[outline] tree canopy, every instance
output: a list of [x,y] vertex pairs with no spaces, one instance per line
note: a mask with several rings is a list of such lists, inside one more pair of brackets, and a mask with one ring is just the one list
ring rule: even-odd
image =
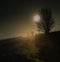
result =
[[45,33],[49,33],[54,26],[54,20],[52,16],[51,9],[49,8],[42,8],[39,12],[40,17],[41,17],[40,21],[36,23],[39,31],[41,30]]

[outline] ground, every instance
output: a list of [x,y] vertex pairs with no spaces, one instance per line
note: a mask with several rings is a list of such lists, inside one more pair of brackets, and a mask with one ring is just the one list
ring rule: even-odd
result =
[[40,34],[36,35],[31,38],[25,38],[21,37],[13,38],[8,39],[0,40],[0,62],[6,62],[4,61],[9,62],[60,62],[60,32],[59,31],[57,32],[52,32],[46,35],[47,34]]

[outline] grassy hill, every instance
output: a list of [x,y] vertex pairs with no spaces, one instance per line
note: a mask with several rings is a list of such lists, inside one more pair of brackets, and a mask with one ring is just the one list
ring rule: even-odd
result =
[[60,62],[60,31],[56,32],[52,32],[47,35],[43,34],[39,34],[34,36],[31,37],[33,38],[25,38],[21,37],[13,38],[8,39],[0,40],[0,62],[6,62],[4,61],[9,62]]

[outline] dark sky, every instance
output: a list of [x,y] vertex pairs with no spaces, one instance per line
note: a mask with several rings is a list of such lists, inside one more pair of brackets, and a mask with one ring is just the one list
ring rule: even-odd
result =
[[0,39],[3,38],[13,37],[22,35],[23,34],[31,31],[35,29],[34,25],[33,27],[32,19],[34,14],[38,12],[37,11],[44,7],[48,7],[51,8],[53,16],[55,20],[55,26],[53,30],[58,31],[56,30],[60,30],[60,0],[0,0]]

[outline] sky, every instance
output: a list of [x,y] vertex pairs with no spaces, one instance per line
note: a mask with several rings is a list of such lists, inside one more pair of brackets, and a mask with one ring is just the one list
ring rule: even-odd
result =
[[0,0],[0,39],[6,38],[15,37],[19,36],[24,35],[27,33],[32,32],[30,31],[36,30],[36,26],[35,25],[32,21],[35,14],[37,14],[40,9],[43,8],[47,7],[51,8],[53,17],[55,22],[55,26],[54,26],[53,30],[56,31],[60,30],[60,0]]

